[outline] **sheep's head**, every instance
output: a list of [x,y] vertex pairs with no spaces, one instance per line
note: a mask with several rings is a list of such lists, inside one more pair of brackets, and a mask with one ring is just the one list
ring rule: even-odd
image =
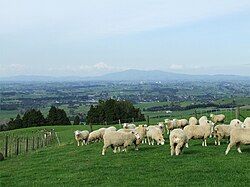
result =
[[158,140],[157,138],[157,143],[160,145],[164,145],[165,141],[163,137],[164,136],[159,136]]
[[131,132],[136,138],[136,140],[140,140],[141,138],[139,134],[135,131],[131,131]]

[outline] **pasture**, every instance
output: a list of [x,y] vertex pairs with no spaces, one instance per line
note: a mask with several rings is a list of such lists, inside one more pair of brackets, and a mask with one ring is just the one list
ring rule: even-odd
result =
[[[74,138],[73,131],[79,129],[81,130],[89,128],[86,126],[56,126],[51,128],[55,128],[62,144],[44,148],[40,150],[10,158],[0,163],[0,186],[55,186],[59,185],[72,186],[157,186],[239,186],[247,186],[250,181],[249,169],[250,161],[249,157],[250,153],[250,146],[242,146],[242,154],[238,153],[234,147],[227,157],[224,154],[228,142],[223,141],[221,146],[215,146],[213,138],[208,140],[208,147],[202,147],[199,140],[191,140],[189,149],[185,148],[183,154],[177,157],[171,157],[168,137],[166,135],[166,144],[163,146],[151,146],[143,144],[140,146],[139,151],[135,151],[131,145],[127,153],[114,154],[109,148],[105,156],[101,156],[102,142],[97,143],[93,143],[87,146],[77,147]],[[11,134],[27,135],[34,131],[38,131],[44,127],[13,130]],[[94,126],[95,130],[101,126]],[[0,137],[4,135],[0,132]]]

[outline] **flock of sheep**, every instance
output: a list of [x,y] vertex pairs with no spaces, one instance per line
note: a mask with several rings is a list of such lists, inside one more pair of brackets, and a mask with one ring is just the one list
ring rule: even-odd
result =
[[75,138],[79,147],[81,143],[86,145],[92,142],[103,141],[102,155],[105,155],[107,148],[111,147],[115,153],[123,151],[127,151],[128,146],[134,144],[136,150],[138,150],[138,146],[143,143],[147,143],[150,145],[154,145],[155,141],[159,145],[165,145],[164,135],[166,130],[169,137],[171,152],[170,150],[171,156],[180,154],[185,146],[188,148],[188,142],[192,139],[202,139],[202,146],[207,146],[207,139],[214,137],[215,139],[215,145],[220,145],[220,141],[224,138],[230,140],[225,154],[227,155],[231,148],[236,145],[238,152],[241,153],[240,144],[250,144],[250,117],[246,118],[244,123],[237,119],[232,120],[229,125],[221,124],[225,118],[224,114],[216,115],[210,114],[210,121],[206,116],[202,116],[198,121],[195,117],[190,117],[189,120],[185,119],[175,119],[171,120],[167,119],[163,122],[158,123],[158,125],[139,125],[124,123],[122,129],[117,130],[116,127],[101,128],[90,133],[87,131],[75,131]]

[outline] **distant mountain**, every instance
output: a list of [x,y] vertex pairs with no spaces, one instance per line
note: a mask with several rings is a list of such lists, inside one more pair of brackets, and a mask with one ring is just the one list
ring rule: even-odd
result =
[[131,69],[126,71],[111,73],[105,75],[93,77],[84,77],[72,76],[64,77],[42,76],[28,75],[22,76],[4,77],[0,78],[0,81],[23,82],[29,82],[33,81],[42,82],[52,82],[75,81],[233,81],[237,80],[242,81],[250,81],[250,76],[227,75],[194,75],[175,73],[167,72],[156,70],[148,71]]

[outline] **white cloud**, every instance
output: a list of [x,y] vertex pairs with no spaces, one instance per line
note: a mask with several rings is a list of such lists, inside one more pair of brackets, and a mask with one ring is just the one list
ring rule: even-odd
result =
[[173,70],[180,70],[184,68],[184,66],[180,64],[171,64],[169,68]]

